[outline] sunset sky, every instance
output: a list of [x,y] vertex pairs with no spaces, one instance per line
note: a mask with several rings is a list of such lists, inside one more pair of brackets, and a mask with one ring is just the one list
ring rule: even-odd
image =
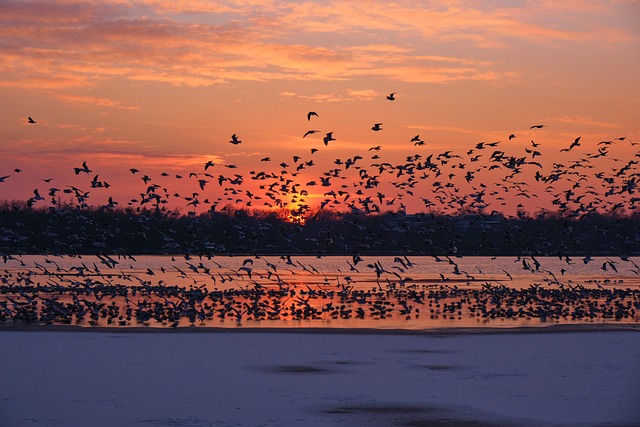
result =
[[[555,161],[567,164],[581,155],[597,152],[598,142],[616,140],[609,152],[622,162],[635,158],[640,132],[640,1],[459,1],[415,2],[238,0],[234,1],[175,0],[25,1],[0,1],[0,176],[10,176],[0,183],[0,199],[27,200],[36,188],[44,196],[51,187],[76,186],[91,192],[92,201],[103,203],[109,195],[123,204],[148,188],[140,177],[145,174],[172,194],[189,195],[197,191],[201,200],[221,197],[222,188],[215,179],[201,175],[208,160],[216,165],[206,171],[215,177],[242,175],[245,183],[237,188],[259,194],[258,182],[250,181],[250,171],[281,171],[280,162],[288,163],[289,176],[300,162],[314,160],[315,164],[292,178],[301,188],[335,166],[334,160],[362,156],[361,165],[373,173],[371,156],[378,153],[380,161],[395,164],[414,154],[435,156],[448,150],[463,156],[479,142],[502,141],[499,149],[522,156],[533,138],[540,145],[542,172],[549,174]],[[306,204],[317,205],[332,187],[310,186]],[[420,196],[429,197],[431,182],[404,203],[412,211],[423,207]],[[110,187],[93,189],[88,185],[95,174]],[[597,158],[594,170],[622,166]],[[569,153],[558,152],[581,136],[581,146]],[[92,173],[75,175],[73,170],[86,161]],[[349,187],[359,174],[351,169],[342,181]],[[382,190],[390,200],[394,189],[388,185],[372,191],[372,197]],[[321,139],[330,131],[335,139],[326,148]],[[532,212],[545,203],[522,201]],[[418,134],[426,145],[416,147],[410,140]],[[230,145],[231,134],[237,134],[242,144]],[[534,186],[532,169],[522,176]],[[206,190],[198,188],[197,179],[207,179]],[[383,123],[380,133],[370,130],[374,123]],[[175,196],[175,205],[185,209],[185,201]],[[464,172],[449,179],[463,183]],[[301,138],[311,128],[321,132]],[[229,202],[248,198],[234,194]],[[319,114],[308,121],[309,110]],[[395,102],[385,99],[395,91]],[[529,128],[544,123],[542,130]],[[37,123],[26,123],[30,115]]]

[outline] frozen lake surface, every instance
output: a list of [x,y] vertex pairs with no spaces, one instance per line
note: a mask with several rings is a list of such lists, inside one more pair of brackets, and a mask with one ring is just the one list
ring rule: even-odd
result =
[[124,332],[0,331],[4,351],[0,352],[0,363],[4,368],[0,400],[0,425],[7,426],[191,426],[533,426],[637,426],[640,419],[640,343],[638,331],[576,332],[554,333],[429,334],[367,333],[258,332],[245,330],[193,333],[154,329],[155,333]]

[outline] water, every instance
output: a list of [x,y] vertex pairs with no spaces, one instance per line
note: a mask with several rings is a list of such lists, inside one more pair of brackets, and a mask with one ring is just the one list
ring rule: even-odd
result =
[[131,327],[293,327],[429,329],[451,327],[499,327],[542,326],[553,324],[640,324],[640,259],[595,257],[591,259],[547,257],[410,257],[364,256],[359,259],[343,256],[322,257],[233,257],[193,258],[162,256],[139,256],[132,258],[84,256],[79,257],[23,256],[4,262],[0,307],[4,312],[3,324],[68,324],[84,326]]

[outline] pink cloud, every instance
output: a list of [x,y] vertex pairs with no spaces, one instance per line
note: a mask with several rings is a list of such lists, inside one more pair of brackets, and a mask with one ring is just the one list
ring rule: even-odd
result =
[[364,101],[369,101],[379,96],[375,90],[371,89],[358,90],[348,89],[346,93],[341,94],[327,93],[321,93],[310,95],[299,94],[294,92],[288,91],[281,92],[280,95],[285,98],[296,98],[321,103],[326,102],[330,103],[335,102]]
[[[536,18],[549,13],[552,7],[488,8],[463,6],[456,2],[417,8],[406,2],[392,4],[332,2],[328,3],[228,2],[213,5],[208,2],[169,2],[156,0],[137,3],[137,8],[128,2],[84,2],[62,1],[45,3],[11,2],[0,5],[0,37],[8,41],[1,51],[4,58],[2,87],[45,88],[91,87],[98,81],[118,76],[134,81],[162,82],[178,86],[211,86],[231,81],[318,80],[354,79],[369,76],[377,76],[412,82],[440,83],[461,80],[502,80],[512,78],[514,71],[501,69],[495,62],[462,57],[427,54],[419,44],[420,40],[432,40],[437,43],[452,42],[471,42],[482,47],[508,47],[517,39],[539,42],[573,42],[624,43],[635,39],[623,30],[605,24],[568,26],[540,24]],[[354,34],[352,43],[347,37],[323,46],[290,42],[302,35],[313,41],[317,32]],[[201,17],[199,24],[182,19],[186,14],[197,12]],[[391,42],[372,42],[384,33]],[[142,12],[150,12],[147,18],[135,17]],[[439,62],[448,63],[446,67],[433,65]],[[207,24],[207,15],[215,23]]]
[[89,105],[93,106],[115,108],[129,110],[138,111],[141,109],[136,106],[126,106],[116,101],[106,98],[102,98],[87,96],[68,94],[64,93],[61,93],[54,95],[58,98],[66,102],[77,104]]
[[605,128],[615,128],[619,126],[614,123],[606,122],[587,117],[577,116],[565,116],[561,117],[553,117],[546,120],[553,121],[568,124],[573,124],[581,126]]
[[[271,80],[275,79],[316,80],[351,79],[366,75],[386,75],[394,78],[417,61],[444,61],[462,65],[469,63],[470,59],[420,55],[415,49],[389,44],[375,44],[346,47],[334,46],[313,46],[286,42],[301,28],[296,25],[286,25],[279,31],[274,32],[277,41],[261,33],[262,28],[243,25],[230,20],[223,25],[209,25],[181,22],[174,17],[133,19],[126,17],[101,21],[87,8],[83,8],[85,21],[74,18],[65,19],[64,11],[71,15],[77,5],[71,4],[65,9],[61,2],[56,12],[57,18],[42,24],[37,20],[31,21],[26,8],[17,8],[11,12],[16,21],[5,21],[0,34],[10,35],[13,41],[5,50],[8,60],[5,69],[13,73],[4,85],[22,87],[39,84],[50,89],[57,86],[64,88],[74,84],[80,87],[92,86],[98,80],[120,76],[131,80],[164,82],[175,85],[206,86],[234,80]],[[449,71],[445,71],[443,77],[432,76],[440,70],[433,67],[426,81],[434,82],[451,80]],[[345,14],[350,11],[338,6],[333,13],[342,13],[340,22],[349,23],[355,17]],[[292,15],[276,18],[278,24],[296,18],[295,8]],[[457,73],[459,77],[474,72],[470,67],[465,72]],[[45,82],[44,76],[65,76],[70,78],[52,78]],[[390,66],[399,66],[399,72],[387,71]],[[367,27],[367,31],[375,31],[375,27]],[[31,81],[27,84],[23,81],[25,76]],[[158,1],[149,4],[161,7]],[[480,70],[479,74],[486,74],[486,70]]]

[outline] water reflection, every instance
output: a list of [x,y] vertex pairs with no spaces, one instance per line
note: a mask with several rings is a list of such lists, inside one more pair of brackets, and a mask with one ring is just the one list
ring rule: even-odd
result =
[[0,321],[4,326],[23,323],[123,327],[300,327],[425,329],[449,327],[499,327],[538,326],[554,323],[568,324],[597,323],[640,323],[640,272],[634,259],[593,258],[588,262],[557,258],[479,257],[452,258],[424,257],[227,257],[203,258],[159,257],[113,258],[105,256],[61,257],[25,256],[6,260],[0,290]]

